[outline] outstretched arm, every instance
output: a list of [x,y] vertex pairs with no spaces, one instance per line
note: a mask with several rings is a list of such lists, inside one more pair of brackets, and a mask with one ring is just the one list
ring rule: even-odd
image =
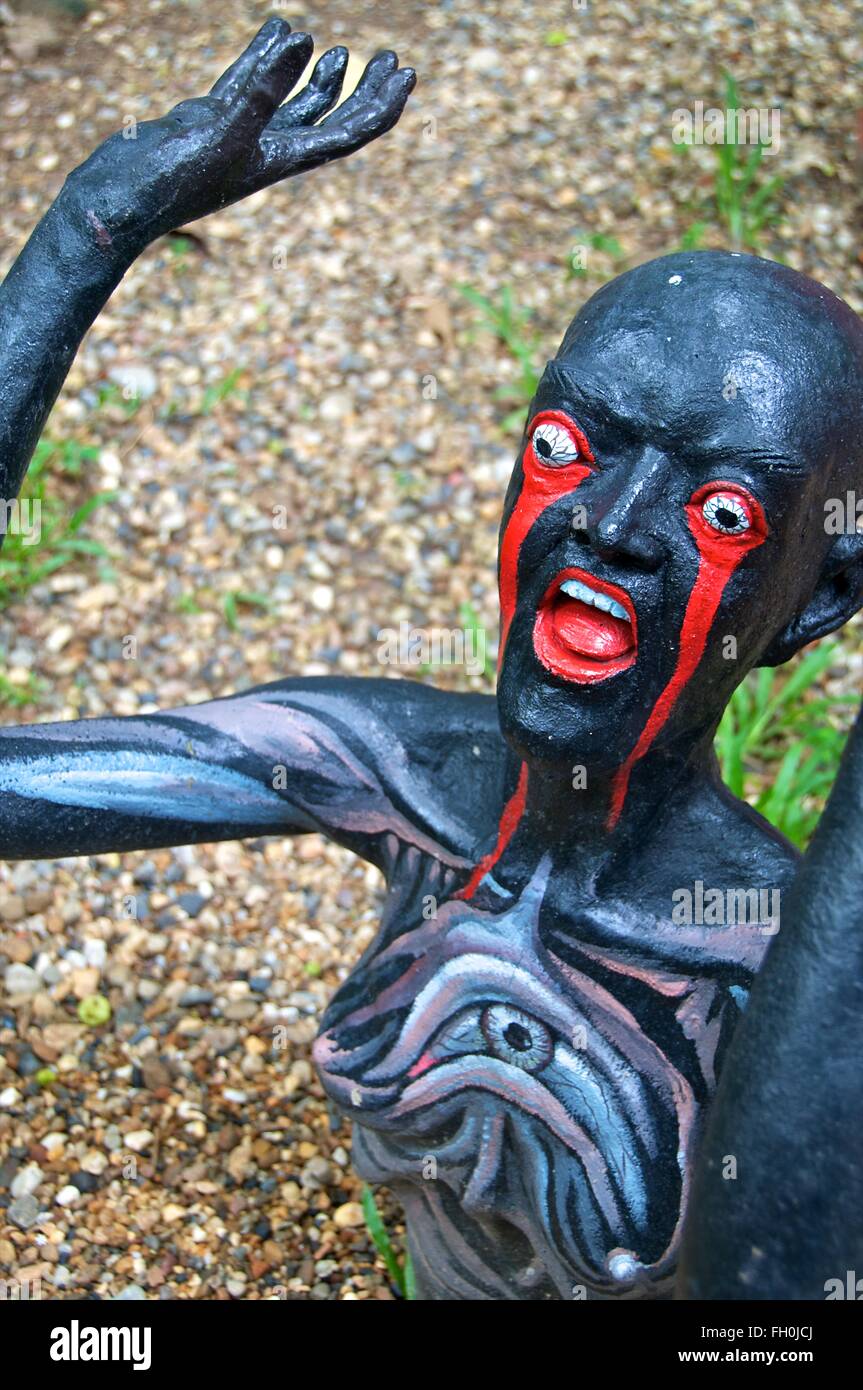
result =
[[0,729],[0,859],[45,858],[317,830],[386,870],[402,849],[431,855],[452,870],[467,871],[502,802],[503,746],[492,697],[441,692],[411,681],[328,677],[285,680],[238,695],[157,714]]
[[[240,696],[152,716],[0,730],[0,857],[43,858],[318,829],[386,869],[394,854],[428,852],[454,871],[471,867],[474,847],[498,807],[501,742],[492,701],[478,697],[444,696],[407,682],[286,681]],[[416,77],[387,51],[370,62],[354,93],[328,116],[340,93],[348,53],[340,47],[323,54],[306,88],[282,106],[311,54],[312,40],[273,18],[205,98],[184,102],[162,119],[140,125],[131,140],[115,134],[70,176],[0,289],[0,500],[15,497],[34,445],[82,337],[133,259],[156,237],[284,178],[348,154],[390,129],[399,118]],[[446,810],[449,788],[458,811]]]
[[411,69],[398,70],[396,55],[380,53],[368,66],[355,92],[329,116],[325,115],[338,99],[348,56],[344,48],[331,49],[318,62],[308,86],[282,106],[312,53],[313,40],[278,18],[269,19],[246,50],[204,98],[183,102],[162,119],[139,124],[132,139],[116,133],[67,178],[60,194],[38,226],[0,288],[0,506],[16,497],[30,458],[82,338],[135,258],[157,237],[276,182],[348,154],[390,129],[397,121],[416,79]]

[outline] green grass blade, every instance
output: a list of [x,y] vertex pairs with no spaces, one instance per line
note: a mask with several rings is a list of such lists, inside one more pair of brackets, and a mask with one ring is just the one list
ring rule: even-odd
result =
[[395,1287],[402,1296],[406,1297],[405,1274],[395,1254],[373,1193],[369,1185],[363,1185],[361,1203],[367,1229],[377,1251],[384,1263]]

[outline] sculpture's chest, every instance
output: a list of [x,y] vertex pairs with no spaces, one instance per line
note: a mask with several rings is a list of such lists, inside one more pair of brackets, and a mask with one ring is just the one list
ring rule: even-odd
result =
[[716,1012],[716,987],[663,976],[652,979],[568,963],[542,944],[539,927],[546,877],[538,874],[521,897],[490,909],[452,899],[439,903],[422,879],[412,885],[413,926],[389,919],[377,944],[333,1000],[314,1051],[327,1091],[355,1120],[354,1159],[363,1176],[395,1187],[405,1203],[420,1286],[429,1297],[522,1298],[596,1296],[659,1291],[672,1270],[687,1184],[688,1158],[704,1079],[689,1040],[695,1019]]

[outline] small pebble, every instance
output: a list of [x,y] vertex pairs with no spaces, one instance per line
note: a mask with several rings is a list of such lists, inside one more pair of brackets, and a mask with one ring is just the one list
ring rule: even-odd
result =
[[124,1137],[125,1146],[135,1153],[143,1153],[150,1147],[155,1137],[152,1131],[145,1129],[129,1132]]
[[7,1215],[10,1222],[22,1230],[28,1230],[35,1225],[39,1217],[40,1205],[32,1195],[27,1194],[15,1199],[8,1208]]

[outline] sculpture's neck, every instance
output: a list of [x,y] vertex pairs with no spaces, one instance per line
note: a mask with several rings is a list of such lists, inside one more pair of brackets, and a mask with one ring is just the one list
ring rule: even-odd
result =
[[629,862],[655,838],[718,773],[711,732],[697,741],[651,752],[633,768],[616,824],[610,825],[620,774],[580,766],[530,762],[522,783],[523,801],[497,876],[520,877],[532,870],[540,856],[550,852],[558,869],[570,869],[591,880],[617,862]]

